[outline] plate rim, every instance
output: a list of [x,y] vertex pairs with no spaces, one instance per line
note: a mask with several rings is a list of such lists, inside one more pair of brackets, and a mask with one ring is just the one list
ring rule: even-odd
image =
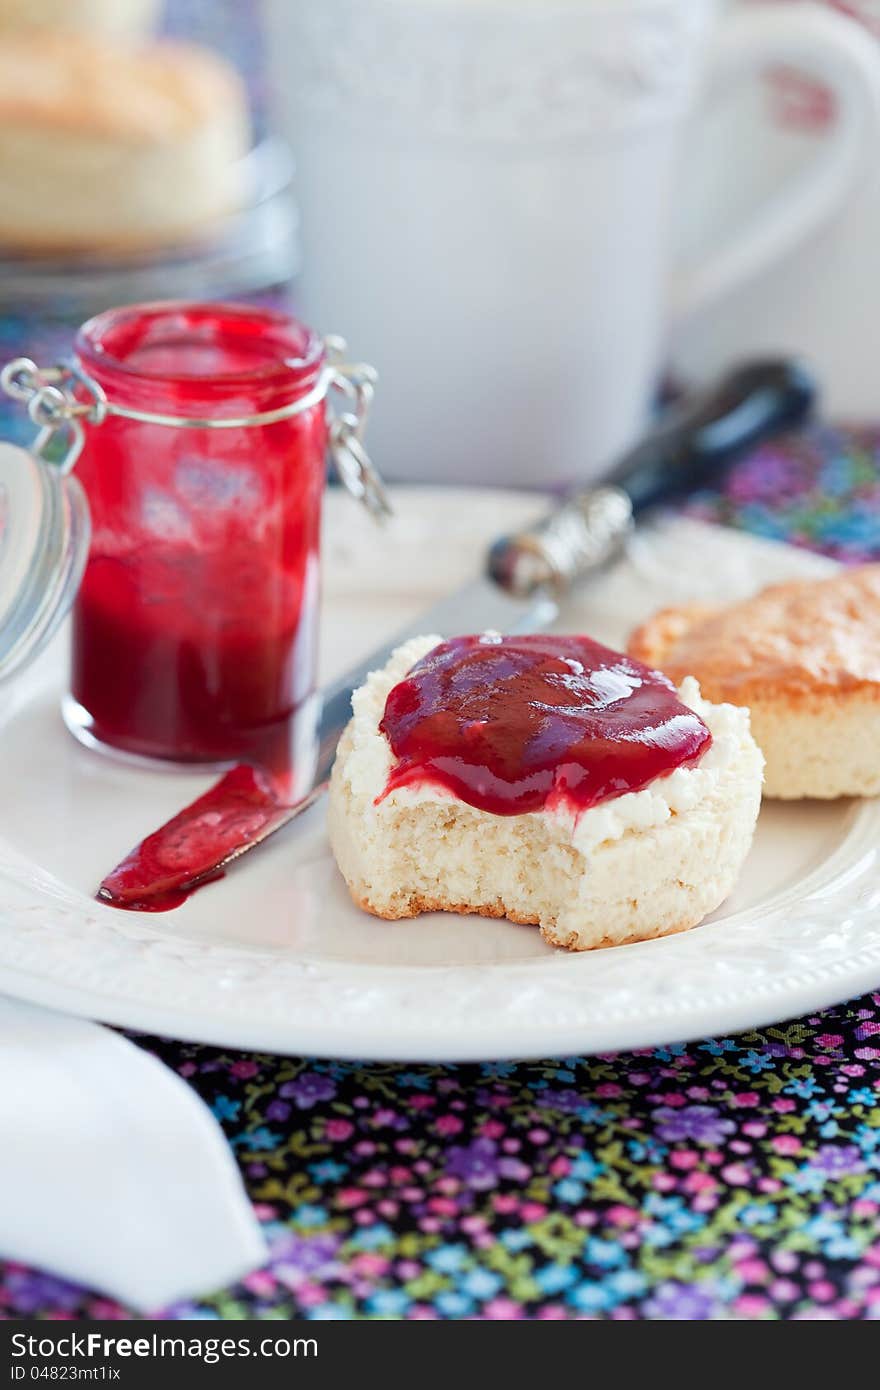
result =
[[[467,1062],[638,1049],[750,1029],[827,1006],[880,984],[880,799],[849,804],[842,838],[818,868],[764,902],[680,935],[593,953],[454,965],[394,965],[290,956],[277,948],[243,946],[164,934],[155,921],[112,912],[69,889],[0,840],[0,988],[24,1000],[128,1028],[222,1047],[359,1060]],[[638,993],[619,979],[632,971],[632,952],[668,959],[659,981],[676,966],[690,975],[692,992]],[[446,1013],[415,1008],[427,985],[450,973],[467,994],[468,1008]],[[745,533],[726,531],[746,554],[756,547],[786,554],[805,572],[823,564],[819,556]],[[229,1009],[229,1000],[246,981],[256,999],[270,968],[284,980],[269,1009]],[[801,961],[777,971],[772,958],[795,908]],[[732,931],[748,949],[738,974],[718,943]],[[589,1002],[604,975],[615,992],[615,1007],[596,1011]],[[176,974],[205,984],[203,990],[160,990]],[[82,968],[96,946],[109,957],[105,965]],[[726,529],[678,518],[675,522],[713,534]],[[403,1011],[390,1026],[382,1022],[391,1000]],[[744,989],[745,960],[755,962],[751,989]],[[384,991],[385,1004],[373,1017],[363,1001],[376,1003]],[[494,995],[503,1007],[473,1012]],[[534,1012],[540,1003],[553,1005],[549,1017]],[[877,923],[873,934],[864,931],[866,916]],[[522,493],[507,493],[522,506]]]

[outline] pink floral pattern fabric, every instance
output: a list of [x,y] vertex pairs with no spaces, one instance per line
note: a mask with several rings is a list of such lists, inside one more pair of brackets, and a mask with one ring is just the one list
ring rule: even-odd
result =
[[[240,1055],[152,1039],[138,1040],[181,1073],[209,1103],[227,1133],[272,1246],[270,1263],[234,1288],[159,1312],[170,1318],[242,1317],[559,1319],[872,1318],[880,1312],[880,995],[759,1033],[612,1057],[460,1067],[375,1066]],[[127,1309],[37,1271],[9,1265],[0,1284],[0,1309],[5,1317],[101,1318],[126,1316]]]

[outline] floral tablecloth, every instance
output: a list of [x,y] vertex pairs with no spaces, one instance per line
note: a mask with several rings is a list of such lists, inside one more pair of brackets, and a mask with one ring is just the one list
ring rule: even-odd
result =
[[[880,1318],[880,992],[816,1015],[757,1032],[623,1055],[470,1066],[373,1065],[246,1055],[152,1038],[135,1039],[179,1072],[210,1105],[226,1133],[272,1247],[270,1263],[237,1286],[160,1312],[174,1318],[422,1318],[541,1319]],[[691,498],[689,512],[825,551],[844,560],[880,559],[880,433],[821,430],[765,447],[732,473],[723,491]],[[125,1316],[127,1309],[35,1270],[7,1264],[0,1280],[0,1317],[101,1318]]]

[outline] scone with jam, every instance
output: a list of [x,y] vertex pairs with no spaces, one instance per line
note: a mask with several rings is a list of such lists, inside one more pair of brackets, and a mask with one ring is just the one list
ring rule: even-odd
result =
[[486,634],[450,639],[428,636],[409,641],[353,695],[353,717],[341,741],[330,787],[329,830],[335,856],[355,902],[377,916],[393,920],[439,910],[499,917],[538,926],[549,943],[579,950],[646,939],[691,928],[721,904],[735,883],[752,840],[761,797],[762,761],[744,710],[704,701],[693,679],[677,690],[666,677],[583,636]]

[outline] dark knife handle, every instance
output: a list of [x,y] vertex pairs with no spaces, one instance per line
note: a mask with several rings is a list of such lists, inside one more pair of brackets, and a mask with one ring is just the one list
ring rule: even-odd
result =
[[509,593],[526,596],[545,584],[563,592],[579,577],[603,565],[623,548],[637,512],[717,479],[732,462],[767,437],[802,424],[811,412],[817,391],[805,367],[793,360],[779,359],[747,363],[726,374],[719,383],[665,412],[657,425],[616,464],[601,486],[575,494],[531,530],[497,540],[488,554],[488,574]]
[[769,436],[803,424],[815,403],[816,386],[803,365],[791,359],[748,362],[732,370],[712,387],[669,409],[654,428],[617,463],[605,481],[625,489],[636,511],[711,482],[736,459]]

